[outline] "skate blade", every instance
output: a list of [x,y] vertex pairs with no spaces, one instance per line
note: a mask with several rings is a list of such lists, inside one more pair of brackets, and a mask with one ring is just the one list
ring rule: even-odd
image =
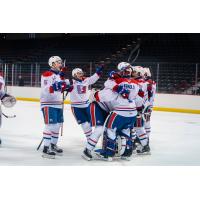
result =
[[86,156],[87,155],[82,154],[81,157],[86,160],[89,161],[91,161],[93,159]]
[[55,152],[57,156],[63,156],[63,153],[57,153]]
[[139,156],[145,155],[143,156],[147,155],[151,155],[151,152],[146,152],[142,153],[136,153],[136,155],[141,155]]
[[47,155],[43,154],[42,157],[44,158],[51,159],[55,159],[55,155]]
[[113,160],[113,158],[111,157],[106,158],[99,154],[95,152],[96,157],[93,159],[100,160],[110,162],[114,161]]
[[130,161],[131,160],[130,157],[125,157],[121,156],[121,160]]

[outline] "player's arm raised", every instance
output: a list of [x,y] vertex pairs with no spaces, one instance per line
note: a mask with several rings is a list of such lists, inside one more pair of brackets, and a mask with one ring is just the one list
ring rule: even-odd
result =
[[103,65],[99,66],[96,68],[96,73],[93,75],[87,78],[86,80],[89,86],[90,85],[91,85],[98,81],[98,80],[100,77],[102,73],[103,69]]

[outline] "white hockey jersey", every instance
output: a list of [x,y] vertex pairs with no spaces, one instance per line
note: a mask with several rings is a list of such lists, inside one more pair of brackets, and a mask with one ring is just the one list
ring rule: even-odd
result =
[[105,111],[108,113],[112,111],[113,111],[113,107],[112,102],[97,102],[100,107]]
[[[63,101],[62,96],[62,95],[61,91],[53,91],[52,86],[54,83],[58,82],[63,81],[60,76],[58,73],[51,71],[47,71],[43,73],[41,77],[41,93],[40,98],[41,108],[47,107],[62,108]],[[66,79],[65,81],[68,86],[70,83],[68,79]]]
[[83,80],[77,80],[73,79],[73,89],[70,93],[70,99],[72,108],[73,107],[83,108],[88,107],[90,103],[89,100],[90,91],[88,90],[89,86],[90,85],[94,84],[99,78],[99,75],[96,73],[90,77],[88,77]]
[[1,75],[0,77],[0,100],[5,94],[5,82],[3,77]]
[[[104,102],[109,101],[112,103],[113,108],[113,112],[122,116],[128,117],[132,117],[137,115],[136,104],[136,99],[140,97],[138,97],[138,92],[139,88],[137,84],[130,80],[121,78],[122,79],[112,80],[110,79],[106,81],[104,85],[106,87],[98,93],[98,98],[100,102]],[[113,90],[116,84],[121,85],[122,85],[130,91],[129,98],[127,99],[123,98],[121,95],[114,91]]]

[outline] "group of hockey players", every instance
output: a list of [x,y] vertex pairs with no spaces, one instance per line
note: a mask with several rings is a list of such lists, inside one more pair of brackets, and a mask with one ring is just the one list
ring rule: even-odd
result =
[[[41,81],[41,108],[43,113],[45,126],[43,133],[43,138],[44,144],[42,156],[46,158],[55,158],[56,155],[62,155],[63,150],[57,146],[60,130],[64,121],[63,119],[64,105],[63,107],[65,93],[70,95],[71,107],[72,112],[77,122],[81,127],[86,138],[86,146],[83,152],[82,157],[87,160],[100,159],[111,161],[116,158],[125,159],[129,159],[133,154],[150,154],[150,133],[151,131],[150,120],[156,89],[156,84],[151,78],[151,74],[149,68],[145,68],[140,66],[132,66],[126,62],[119,63],[115,71],[110,72],[102,90],[89,90],[89,86],[95,83],[100,77],[104,67],[101,65],[96,68],[96,73],[90,77],[85,77],[84,72],[79,68],[72,69],[72,80],[66,79],[66,69],[61,58],[57,56],[52,56],[49,60],[50,69],[42,74]],[[102,145],[100,149],[96,149],[97,144],[102,135]]]

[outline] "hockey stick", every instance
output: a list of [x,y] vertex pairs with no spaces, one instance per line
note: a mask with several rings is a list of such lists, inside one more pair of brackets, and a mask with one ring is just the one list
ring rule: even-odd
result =
[[[64,106],[65,96],[63,91],[62,102],[62,112],[64,116]],[[63,123],[62,121],[61,132],[61,136],[63,136]],[[65,67],[66,62],[66,58],[65,60],[64,58],[63,67]]]
[[[64,102],[69,92],[67,91],[65,95],[64,96],[64,91],[63,94],[63,105],[62,103],[63,115],[64,113]],[[61,136],[63,136],[63,124],[62,122],[61,131]]]
[[[64,114],[64,106],[65,96],[63,91],[63,97],[62,108],[63,116]],[[63,136],[63,123],[62,121],[61,132],[61,136]]]
[[7,118],[15,118],[17,116],[15,115],[10,115],[12,116],[7,115],[2,112],[2,115]]
[[40,143],[37,148],[37,152],[39,150],[44,140],[44,139],[43,137]]

